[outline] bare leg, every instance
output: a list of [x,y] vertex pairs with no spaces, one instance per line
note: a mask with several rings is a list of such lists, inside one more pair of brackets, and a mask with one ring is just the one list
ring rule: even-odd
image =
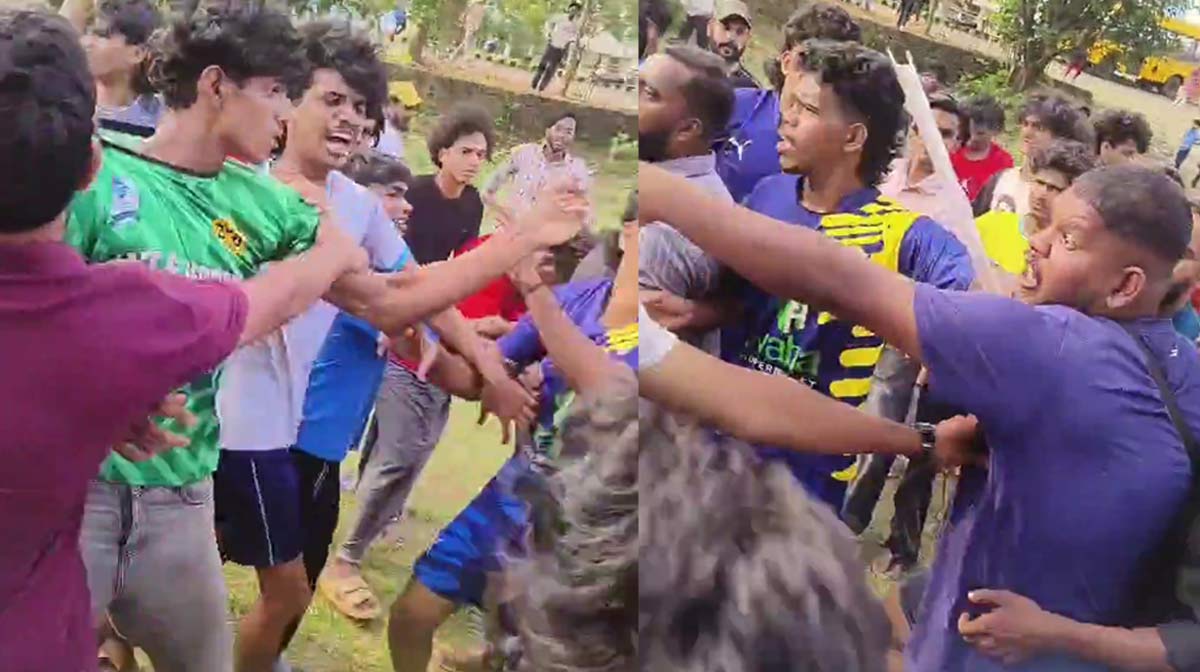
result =
[[237,634],[236,649],[236,672],[270,672],[279,655],[289,628],[302,616],[311,600],[311,592],[302,558],[298,558],[285,564],[258,570],[261,596],[242,620]]
[[426,672],[432,653],[434,636],[437,630],[457,609],[458,605],[435,594],[417,581],[410,581],[404,592],[392,606],[388,626],[388,641],[394,672]]

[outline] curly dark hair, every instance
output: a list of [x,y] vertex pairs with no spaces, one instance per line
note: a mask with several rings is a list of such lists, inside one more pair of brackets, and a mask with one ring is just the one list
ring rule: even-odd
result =
[[485,138],[487,146],[487,158],[491,160],[494,143],[494,128],[491,114],[484,108],[478,105],[462,102],[440,117],[437,123],[428,136],[427,144],[433,163],[439,168],[441,167],[440,152],[450,147],[462,137],[476,133],[482,134]]
[[819,76],[822,86],[831,86],[844,114],[861,119],[867,128],[868,136],[863,148],[858,174],[865,184],[872,186],[877,185],[887,173],[892,162],[899,154],[908,120],[904,107],[905,96],[890,60],[878,52],[855,43],[813,40],[805,43],[806,57],[801,65],[804,70]]
[[1106,110],[1096,115],[1092,122],[1095,135],[1095,149],[1097,153],[1105,142],[1115,147],[1131,140],[1135,142],[1139,154],[1144,154],[1148,152],[1153,136],[1153,132],[1146,118],[1140,113],[1123,110]]
[[304,54],[311,70],[328,69],[337,71],[351,88],[366,99],[366,116],[376,122],[376,129],[382,129],[384,118],[383,109],[388,99],[387,73],[376,46],[369,36],[353,29],[344,21],[322,20],[306,24],[299,30],[303,43]]
[[174,110],[188,108],[197,101],[197,84],[201,73],[210,66],[220,67],[225,74],[240,84],[253,77],[277,78],[286,83],[292,96],[297,97],[309,86],[310,72],[305,59],[300,36],[286,15],[265,5],[239,6],[231,3],[226,7],[210,7],[197,12],[190,20],[181,20],[162,33],[150,75],[151,82],[162,94],[166,105]]
[[[838,6],[817,2],[796,10],[789,18],[784,26],[784,40],[780,50],[780,55],[809,40],[820,40],[861,43],[862,39],[861,28],[844,9]],[[777,91],[782,89],[785,75],[782,71],[779,59],[773,59],[766,64],[766,73],[769,81]]]
[[784,466],[759,460],[746,445],[734,442],[714,445],[709,432],[655,412],[644,412],[640,427],[639,625],[641,669],[695,672],[781,672],[788,669],[815,672],[883,672],[891,633],[882,606],[870,590],[855,541],[829,508],[811,499]]
[[0,115],[5,121],[6,130],[0,137],[0,199],[0,233],[17,233],[34,230],[54,220],[66,208],[76,191],[82,187],[91,167],[94,126],[95,90],[87,60],[74,30],[64,19],[43,11],[4,9],[0,11]]
[[561,434],[564,455],[575,459],[549,481],[550,500],[545,506],[552,511],[555,530],[528,562],[515,564],[511,572],[517,584],[525,588],[516,604],[523,651],[522,669],[544,672],[625,672],[636,667],[638,640],[638,616],[639,434],[637,384],[633,374],[621,376],[605,391],[580,396],[572,407]]
[[1034,94],[1027,99],[1020,112],[1020,122],[1025,123],[1031,120],[1048,131],[1056,138],[1075,141],[1090,145],[1093,141],[1093,134],[1086,115],[1074,104],[1062,96],[1050,94]]
[[1032,171],[1037,172],[1049,169],[1062,173],[1072,183],[1083,174],[1097,167],[1098,161],[1090,146],[1072,140],[1055,140],[1048,145],[1033,152],[1029,160]]
[[967,99],[963,106],[963,110],[970,121],[979,126],[997,131],[1003,131],[1006,124],[1006,117],[1004,108],[995,98],[987,95],[983,95]]

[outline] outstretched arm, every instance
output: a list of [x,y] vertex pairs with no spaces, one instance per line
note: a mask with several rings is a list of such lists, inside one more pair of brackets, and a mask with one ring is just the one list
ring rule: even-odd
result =
[[681,342],[643,313],[639,323],[641,344],[638,377],[640,395],[674,410],[694,416],[702,423],[749,442],[789,448],[797,451],[836,454],[878,453],[911,455],[922,452],[922,441],[916,430],[894,422],[871,416],[848,405],[824,396],[786,377],[759,373],[723,362]]
[[778,296],[798,299],[829,311],[848,322],[864,326],[914,359],[920,360],[921,354],[913,307],[914,285],[910,280],[870,261],[859,251],[840,244],[815,231],[802,227],[790,226],[735,205],[720,202],[687,181],[649,164],[639,165],[639,201],[641,221],[665,221],[710,254],[754,284]]
[[518,261],[538,249],[563,243],[578,232],[587,211],[587,202],[573,185],[561,184],[549,188],[541,194],[536,205],[519,219],[517,223],[496,233],[483,244],[467,253],[432,267],[421,269],[415,277],[401,275],[385,276],[368,273],[350,275],[339,279],[326,299],[344,310],[362,318],[389,335],[399,334],[408,326],[444,309],[477,292],[493,280],[501,276]]

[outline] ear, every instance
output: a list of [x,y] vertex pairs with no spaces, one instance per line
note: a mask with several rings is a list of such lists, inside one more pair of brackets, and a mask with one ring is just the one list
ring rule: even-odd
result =
[[197,82],[197,100],[208,99],[212,101],[214,105],[220,106],[226,93],[225,89],[229,81],[220,66],[210,65],[201,72]]
[[848,128],[844,143],[844,151],[847,153],[853,153],[862,151],[868,138],[869,133],[865,123],[853,123]]
[[1148,285],[1146,273],[1140,266],[1128,266],[1123,269],[1119,282],[1115,285],[1106,298],[1106,306],[1112,310],[1119,310],[1130,305],[1146,290]]
[[692,139],[701,137],[704,131],[703,123],[698,118],[689,118],[681,121],[668,137],[668,141],[672,138],[677,138],[682,141],[687,141]]

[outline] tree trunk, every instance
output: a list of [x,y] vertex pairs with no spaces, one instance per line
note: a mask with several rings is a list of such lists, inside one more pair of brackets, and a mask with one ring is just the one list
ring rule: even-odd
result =
[[419,25],[414,26],[410,24],[410,30],[417,31],[410,40],[409,45],[410,55],[414,63],[424,65],[423,54],[428,38],[428,32],[423,26]]
[[583,56],[582,41],[588,33],[591,24],[593,0],[585,0],[582,9],[582,19],[578,36],[573,44],[572,57],[564,76],[563,98],[567,97],[569,89],[573,83]]
[[1014,91],[1023,92],[1035,87],[1043,80],[1045,70],[1051,59],[1040,58],[1035,62],[1027,62],[1019,59],[1014,65],[1009,78],[1009,85]]

